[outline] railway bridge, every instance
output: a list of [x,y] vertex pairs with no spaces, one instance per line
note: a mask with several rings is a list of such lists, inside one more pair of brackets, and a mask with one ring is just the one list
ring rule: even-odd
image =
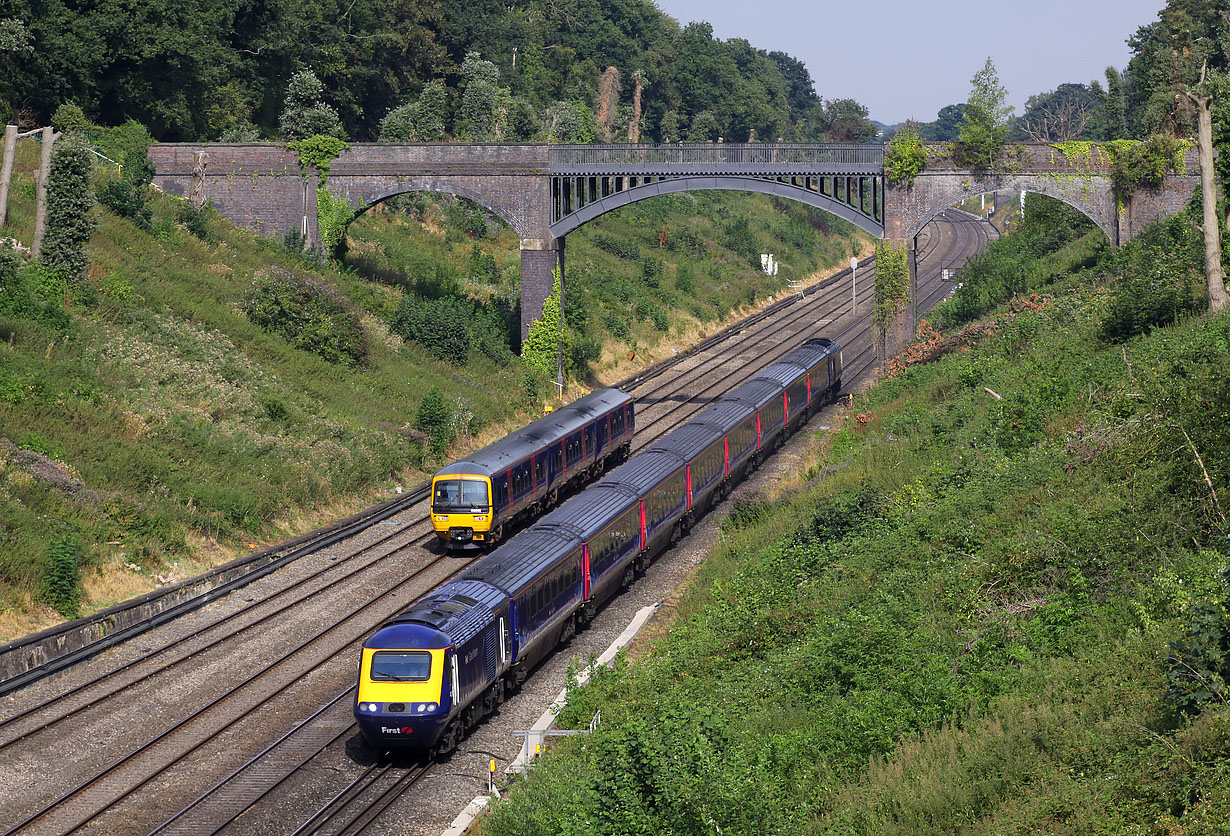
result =
[[[523,338],[551,290],[553,269],[563,269],[565,235],[591,219],[630,203],[671,192],[720,189],[759,192],[791,199],[831,212],[874,235],[908,247],[912,260],[914,238],[939,212],[971,196],[998,190],[1030,191],[1060,199],[1092,218],[1115,246],[1127,241],[1151,220],[1182,210],[1198,181],[1195,151],[1190,149],[1185,171],[1168,177],[1159,190],[1136,193],[1121,206],[1114,190],[1107,160],[1091,148],[1071,159],[1054,145],[1009,145],[996,168],[979,172],[953,164],[950,146],[929,145],[928,164],[911,186],[890,183],[884,174],[883,145],[742,143],[655,145],[417,144],[354,143],[331,163],[325,187],[357,214],[395,195],[418,191],[450,194],[474,201],[506,221],[521,238]],[[297,154],[278,144],[218,144],[162,143],[149,149],[156,169],[154,183],[168,193],[206,200],[233,223],[267,236],[298,231],[310,246],[318,243],[316,172],[302,170]],[[897,340],[912,332],[913,323],[903,322]]]

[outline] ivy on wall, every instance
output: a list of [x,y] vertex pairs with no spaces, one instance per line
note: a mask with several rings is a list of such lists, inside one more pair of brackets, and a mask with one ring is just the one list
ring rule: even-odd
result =
[[334,197],[327,187],[321,185],[317,190],[317,223],[321,242],[327,253],[331,253],[342,243],[348,225],[356,214],[345,200]]
[[318,134],[288,143],[287,147],[298,153],[305,176],[309,170],[316,170],[318,177],[317,200],[317,222],[321,243],[327,253],[333,253],[344,239],[346,228],[356,214],[346,201],[335,197],[327,190],[326,183],[332,161],[343,151],[350,147],[347,143],[333,136]]
[[890,181],[895,184],[906,184],[912,189],[915,177],[924,168],[927,158],[927,152],[917,129],[913,123],[907,123],[893,138],[884,156],[885,171]]

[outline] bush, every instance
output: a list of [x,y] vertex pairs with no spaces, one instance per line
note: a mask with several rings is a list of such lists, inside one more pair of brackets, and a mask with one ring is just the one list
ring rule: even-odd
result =
[[1176,216],[1151,225],[1136,238],[1107,259],[1105,272],[1121,276],[1108,312],[1101,325],[1101,338],[1111,342],[1120,342],[1158,327],[1172,324],[1203,307],[1202,256],[1200,237],[1182,217]]
[[285,339],[298,349],[309,351],[330,362],[346,365],[358,365],[366,361],[368,350],[366,337],[352,304],[334,288],[320,282],[274,266],[259,271],[241,301],[241,308],[251,321],[264,329]]
[[151,228],[152,212],[148,187],[152,181],[154,169],[145,151],[139,153],[134,151],[125,156],[123,169],[120,178],[107,181],[98,189],[97,196],[99,203],[118,216],[130,219],[138,227],[148,232]]
[[83,276],[88,262],[85,247],[97,225],[97,220],[89,213],[97,201],[90,186],[93,156],[84,140],[78,136],[70,134],[59,139],[52,148],[51,169],[47,185],[47,225],[40,259],[50,267],[63,270],[68,280],[73,283]]
[[432,386],[421,401],[416,412],[414,424],[415,428],[426,434],[431,440],[430,450],[434,457],[441,457],[452,439],[452,412],[438,388]]
[[84,553],[83,545],[74,537],[61,537],[52,541],[48,548],[45,572],[40,584],[39,597],[67,619],[78,618],[80,602],[80,567]]
[[208,220],[213,210],[207,206],[199,208],[194,207],[188,201],[184,201],[179,206],[176,213],[176,220],[180,223],[194,236],[200,240],[207,243],[212,241],[213,237],[208,225]]
[[435,357],[458,366],[465,365],[471,343],[470,326],[475,314],[473,305],[466,300],[455,298],[445,298],[425,300],[407,294],[402,300],[391,324],[392,330],[409,340],[420,343]]

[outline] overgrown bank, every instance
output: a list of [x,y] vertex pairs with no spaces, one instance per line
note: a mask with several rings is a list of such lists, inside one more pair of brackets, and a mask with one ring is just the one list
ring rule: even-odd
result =
[[[644,365],[650,357],[684,347],[706,329],[715,330],[739,313],[782,292],[790,281],[841,268],[851,256],[869,252],[870,239],[853,225],[811,207],[761,195],[704,192],[665,195],[607,214],[568,235],[563,295],[567,328],[566,370],[577,377],[618,378],[611,370]],[[411,323],[405,335],[431,344],[444,332],[475,331],[481,341],[500,340],[515,346],[519,335],[519,249],[515,232],[471,203],[417,194],[393,198],[387,207],[359,218],[350,226],[344,262],[372,280],[406,289],[408,300],[425,311],[423,324]],[[760,254],[772,253],[779,268],[775,277],[764,274]]]
[[[538,416],[555,389],[517,356],[517,241],[470,206],[432,204],[413,234],[390,213],[371,219],[372,236],[398,268],[382,273],[374,246],[352,238],[349,264],[317,263],[281,242],[263,240],[231,226],[213,212],[150,193],[141,161],[149,135],[132,123],[108,132],[107,156],[128,161],[121,178],[109,166],[95,168],[93,182],[106,208],[91,209],[82,222],[92,228],[78,274],[23,261],[9,248],[0,249],[0,638],[11,638],[184,578],[260,545],[321,524],[422,480],[434,465]],[[718,279],[707,292],[741,299],[749,283],[764,294],[747,259],[716,244],[688,256],[698,275],[712,264]],[[31,241],[37,145],[21,141],[6,233]],[[755,205],[754,245],[785,253],[773,231],[801,222],[773,207]],[[607,245],[623,251],[647,249],[638,238],[608,228]],[[815,253],[853,246],[839,233],[810,245]],[[597,328],[579,340],[601,355],[610,337]],[[653,327],[625,310],[630,329]],[[646,268],[633,262],[638,282]]]
[[960,336],[932,336],[933,349],[855,402],[841,425],[821,439],[809,488],[773,503],[751,495],[737,501],[723,541],[685,598],[669,635],[634,665],[621,664],[573,694],[559,725],[580,728],[601,707],[603,725],[595,735],[568,739],[483,822],[486,833],[1032,833],[1222,833],[1230,810],[1230,623],[1226,497],[1230,496],[1229,317],[1193,317],[1199,285],[1186,274],[1199,264],[1199,242],[1182,220],[1160,226],[1121,252],[1095,248],[1076,230],[1015,250],[962,277],[984,303],[1006,282],[990,265],[1064,264],[1005,308],[968,323],[975,302],[950,303],[939,319],[963,324]]

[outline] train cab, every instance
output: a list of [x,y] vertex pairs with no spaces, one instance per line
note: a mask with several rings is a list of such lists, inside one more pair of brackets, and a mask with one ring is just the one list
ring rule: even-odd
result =
[[395,621],[379,630],[365,642],[361,652],[355,713],[363,738],[375,749],[407,746],[425,748],[434,745],[448,721],[452,702],[446,671],[450,663],[451,640],[443,632],[421,623]]
[[431,516],[434,529],[438,537],[452,547],[464,549],[480,549],[489,536],[493,514],[492,501],[492,485],[490,476],[476,473],[452,472],[455,468],[445,468],[433,477],[431,496]]

